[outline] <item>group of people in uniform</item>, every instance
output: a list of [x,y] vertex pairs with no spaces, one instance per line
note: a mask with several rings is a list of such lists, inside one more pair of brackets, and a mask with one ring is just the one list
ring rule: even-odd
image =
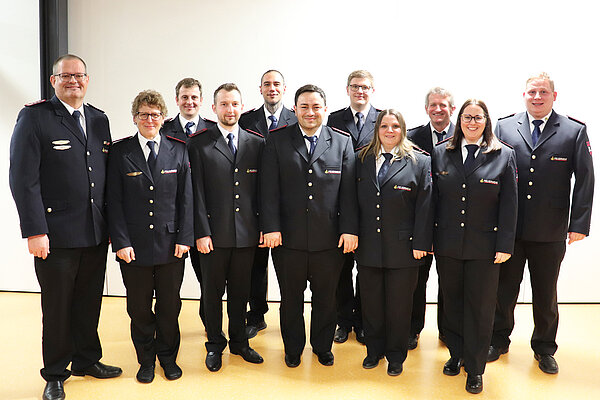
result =
[[[426,285],[434,256],[439,277],[438,320],[439,337],[449,348],[450,357],[443,367],[444,375],[458,375],[464,366],[467,392],[482,392],[485,364],[508,352],[519,288],[526,262],[532,279],[534,329],[531,345],[542,372],[558,373],[555,355],[558,318],[556,283],[566,246],[589,235],[594,179],[591,150],[585,124],[552,111],[557,94],[550,76],[544,73],[527,79],[523,95],[527,111],[498,120],[494,132],[488,109],[482,99],[465,100],[453,125],[454,101],[450,91],[437,87],[427,93],[424,104],[430,123],[408,131],[402,114],[393,109],[377,110],[370,102],[375,80],[367,70],[351,72],[346,87],[351,105],[328,115],[325,91],[310,83],[295,91],[293,111],[283,106],[284,76],[274,69],[261,75],[262,107],[243,114],[242,94],[234,83],[226,83],[215,89],[212,106],[217,122],[201,118],[202,86],[195,78],[182,79],[175,88],[179,114],[170,120],[163,96],[154,90],[141,91],[133,100],[131,112],[137,134],[113,142],[105,113],[83,101],[89,81],[85,61],[71,53],[57,58],[50,79],[56,93],[52,99],[27,105],[19,113],[10,146],[10,184],[41,289],[44,399],[65,399],[63,382],[71,375],[116,378],[123,370],[100,362],[102,351],[97,331],[109,240],[120,266],[127,293],[127,311],[131,319],[131,335],[139,365],[136,379],[143,383],[153,382],[157,357],[166,378],[173,381],[183,375],[176,361],[180,343],[179,318],[184,261],[188,254],[201,287],[200,316],[207,331],[205,366],[212,372],[221,369],[224,348],[252,364],[264,361],[248,341],[266,327],[268,258],[271,253],[281,294],[280,325],[287,367],[298,367],[305,346],[304,291],[309,283],[311,291],[310,345],[320,364],[333,365],[332,343],[345,343],[353,329],[357,340],[366,345],[365,369],[375,368],[385,356],[389,376],[401,375],[408,351],[416,348],[424,325]],[[228,335],[222,331],[222,297],[227,289]],[[359,269],[354,287],[353,267]]]

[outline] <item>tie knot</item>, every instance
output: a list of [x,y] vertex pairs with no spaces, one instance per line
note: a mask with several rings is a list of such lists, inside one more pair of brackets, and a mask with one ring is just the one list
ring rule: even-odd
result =
[[231,133],[228,133],[227,138],[231,141],[233,141],[235,137],[233,133],[229,132]]
[[386,162],[390,162],[391,158],[392,160],[393,154],[391,153],[383,153],[382,155],[385,159]]
[[81,116],[81,114],[79,110],[74,110],[73,114],[72,115],[74,118],[79,119]]
[[151,140],[147,142],[147,145],[154,153],[155,149],[156,142],[152,140]]
[[273,115],[271,115],[267,118],[272,122],[275,123],[277,122],[277,118]]
[[467,150],[469,155],[474,155],[477,150],[479,147],[478,145],[474,144],[469,144],[465,146]]
[[310,136],[304,135],[304,138],[313,144],[317,142],[318,138],[317,136]]
[[186,123],[185,128],[187,129],[191,129],[195,124],[194,122],[190,121]]
[[539,128],[544,122],[543,120],[533,120],[532,122],[534,126]]
[[363,119],[363,115],[362,112],[358,112],[355,114],[358,120],[362,120]]

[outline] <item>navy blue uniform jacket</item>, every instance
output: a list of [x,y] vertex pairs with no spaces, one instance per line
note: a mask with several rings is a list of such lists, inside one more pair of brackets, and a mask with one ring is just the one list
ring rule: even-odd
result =
[[418,260],[413,257],[413,250],[431,251],[433,228],[433,215],[431,169],[430,157],[415,149],[416,161],[407,156],[393,161],[383,183],[380,187],[376,175],[375,155],[371,154],[366,156],[364,162],[357,158],[357,186],[360,216],[359,245],[357,252],[357,261],[359,265],[373,267],[392,268],[411,267],[423,264],[424,260]]
[[517,216],[517,193],[515,152],[510,147],[503,144],[500,150],[484,154],[485,147],[481,148],[470,173],[465,174],[460,147],[454,150],[446,150],[447,139],[436,146],[431,158],[433,175],[435,212],[434,237],[434,251],[436,255],[452,257],[458,259],[493,259],[496,252],[513,254]]
[[185,143],[162,134],[156,164],[156,177],[152,176],[139,143],[138,134],[117,142],[112,146],[108,167],[107,195],[109,228],[113,251],[132,246],[137,259],[130,264],[141,266],[152,266],[176,262],[181,259],[174,256],[175,244],[193,246],[192,193],[189,163]]
[[[239,122],[240,126],[244,129],[252,130],[261,134],[265,137],[267,137],[269,132],[268,128],[272,122],[266,120],[264,109],[264,105],[257,109],[251,110],[241,115]],[[284,107],[283,108],[278,121],[277,128],[281,128],[285,126],[293,124],[297,122],[297,118],[293,111]]]
[[352,111],[353,110],[349,107],[335,111],[330,114],[326,125],[343,131],[349,133],[352,139],[354,149],[357,150],[369,144],[372,138],[377,117],[380,111],[372,106],[371,105],[368,112],[365,116],[364,124],[360,133],[358,132]]
[[21,231],[24,238],[42,234],[48,235],[51,248],[75,248],[96,246],[107,239],[107,230],[105,218],[105,186],[107,157],[111,141],[108,119],[103,112],[89,105],[83,105],[86,123],[87,141],[82,135],[75,120],[56,96],[50,100],[27,106],[20,111],[11,141],[10,152],[10,185],[20,218]]
[[[420,148],[431,154],[433,152],[434,144],[432,138],[431,123],[427,123],[418,127],[407,130],[407,135],[410,140]],[[451,122],[446,135],[446,139],[452,137],[456,126]]]
[[[182,128],[179,118],[179,113],[175,117],[165,121],[161,130],[162,134],[169,136],[188,142],[189,138]],[[196,129],[194,133],[207,129],[217,124],[213,121],[201,118],[199,118],[198,126],[194,128]]]
[[[552,112],[535,147],[532,146],[528,115],[524,112],[498,121],[495,132],[500,139],[510,144],[515,150],[519,175],[519,206],[517,230],[517,239],[543,242],[564,241],[568,231],[589,235],[594,185],[594,172],[590,145],[585,125],[579,122]],[[574,173],[575,179],[571,203],[571,178]]]
[[235,159],[226,141],[218,127],[215,126],[192,137],[188,145],[191,164],[194,195],[194,203],[195,239],[210,236],[214,247],[239,248],[257,246],[259,242],[260,229],[259,224],[259,186],[260,164],[265,141],[260,135],[240,129],[237,152]]
[[309,158],[306,145],[298,123],[279,130],[272,131],[267,139],[262,164],[261,187],[261,214],[264,233],[282,232],[283,247],[300,250],[317,251],[333,249],[338,246],[339,238],[342,233],[358,235],[358,210],[356,190],[355,159],[351,138],[346,134],[323,125],[313,156]]

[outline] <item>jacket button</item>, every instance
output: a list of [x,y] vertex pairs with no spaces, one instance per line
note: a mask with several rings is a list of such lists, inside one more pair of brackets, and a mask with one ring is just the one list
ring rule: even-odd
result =
[[87,168],[89,169],[87,170],[92,171],[92,167],[91,166]]
[[309,168],[308,173],[312,174],[314,172],[312,171],[314,170],[310,169]]
[[154,189],[155,188],[151,185],[149,188],[150,191],[153,191]]
[[236,186],[239,186],[239,181],[237,181],[233,184]]
[[527,195],[527,199],[531,199],[533,197],[531,195]]
[[238,195],[237,193],[235,196],[235,199],[239,199],[240,197],[239,193]]
[[462,185],[462,188],[466,188],[466,184],[464,182]]
[[313,186],[313,183],[312,182],[308,182],[308,186],[311,187]]
[[379,209],[380,208],[380,204],[377,204],[376,207],[377,208]]
[[463,223],[461,223],[460,226],[463,227],[466,225]]
[[534,182],[530,181],[528,182],[529,186],[532,186],[534,184],[532,183]]
[[234,171],[236,173],[239,171],[238,168],[235,168]]
[[381,231],[381,229],[379,228],[377,228],[377,232],[380,233]]
[[93,182],[89,185],[93,188],[95,187],[95,183]]
[[153,217],[151,216],[153,216],[153,212],[151,210],[149,213],[149,216]]
[[464,203],[466,200],[466,199],[463,195],[463,197],[461,197],[461,199]]
[[151,223],[149,226],[149,229],[153,229],[154,227],[153,223],[152,225]]
[[530,168],[530,172],[532,173],[536,170],[534,168]]
[[48,207],[47,210],[48,213],[51,213],[52,212],[52,208],[50,207]]
[[494,227],[493,231],[494,229],[494,231],[498,231],[498,227]]
[[310,194],[308,197],[309,200],[312,200],[313,198],[312,194],[311,196]]
[[464,215],[465,214],[465,210],[463,210],[465,209],[461,210],[461,214]]
[[241,211],[240,210],[240,208],[238,207],[234,210],[237,212]]
[[534,153],[531,157],[532,159],[536,159],[536,155]]
[[153,199],[150,199],[149,202],[151,204],[155,203],[154,202]]

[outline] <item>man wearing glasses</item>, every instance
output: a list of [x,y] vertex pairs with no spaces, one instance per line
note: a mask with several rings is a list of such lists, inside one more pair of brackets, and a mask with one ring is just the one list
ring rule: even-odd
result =
[[[50,80],[56,95],[50,100],[28,105],[19,113],[11,141],[10,152],[10,185],[19,214],[22,236],[27,239],[29,252],[33,255],[36,273],[41,290],[43,332],[42,337],[43,367],[40,374],[47,382],[42,399],[65,399],[63,383],[71,374],[78,376],[90,375],[100,379],[121,376],[122,369],[101,363],[102,351],[97,331],[104,281],[108,242],[104,204],[106,163],[111,139],[108,120],[103,111],[83,102],[89,79],[84,61],[76,55],[60,56],[55,62]],[[71,362],[71,371],[66,369]]]
[[[162,128],[161,133],[180,139],[187,143],[192,135],[196,132],[207,129],[215,125],[214,121],[209,120],[202,118],[199,114],[203,99],[201,83],[197,79],[191,78],[184,78],[178,82],[175,89],[176,95],[176,103],[179,109],[178,115],[165,121]],[[203,302],[202,278],[199,258],[199,254],[194,245],[189,250],[190,259],[192,266],[200,286],[200,297],[199,314],[203,324],[205,325],[205,314]]]
[[[377,116],[380,110],[375,109],[370,103],[370,96],[374,91],[373,76],[366,70],[352,71],[348,77],[346,90],[350,100],[350,106],[331,113],[328,119],[327,125],[349,133],[351,137],[355,151],[369,144],[372,138]],[[360,292],[357,279],[355,292],[353,283],[352,274],[354,263],[354,253],[344,254],[344,263],[336,295],[337,311],[337,322],[338,326],[333,340],[338,343],[344,343],[348,338],[348,334],[354,328],[357,341],[364,344],[364,332],[362,324]]]
[[[239,123],[242,128],[258,132],[267,138],[269,131],[296,123],[297,119],[293,111],[283,106],[283,96],[286,90],[285,80],[282,74],[276,70],[269,70],[262,75],[261,79],[260,92],[264,100],[264,105],[241,115]],[[268,310],[267,298],[268,282],[268,268],[269,248],[256,248],[252,270],[249,303],[249,310],[247,314],[247,324],[246,331],[249,339],[255,337],[259,331],[267,328],[264,316]]]

